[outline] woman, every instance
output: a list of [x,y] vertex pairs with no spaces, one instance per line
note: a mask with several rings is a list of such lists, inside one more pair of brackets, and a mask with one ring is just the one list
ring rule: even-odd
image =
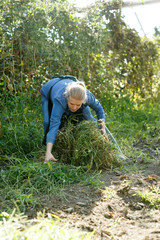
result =
[[43,122],[45,137],[46,149],[45,162],[50,160],[57,161],[57,160],[52,154],[52,150],[58,131],[61,126],[61,122],[64,116],[68,117],[74,115],[78,121],[86,120],[97,121],[93,116],[90,111],[90,106],[96,113],[98,120],[102,119],[102,129],[103,134],[107,137],[105,129],[105,121],[104,123],[105,117],[104,110],[99,102],[90,91],[86,89],[84,82],[78,81],[74,77],[70,76],[63,76],[63,78],[59,77],[53,79],[47,82],[41,89],[42,106],[43,116]]

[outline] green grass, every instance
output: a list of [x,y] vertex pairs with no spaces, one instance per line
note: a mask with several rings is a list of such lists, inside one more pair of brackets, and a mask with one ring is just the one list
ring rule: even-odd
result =
[[[141,104],[131,104],[125,100],[121,100],[112,107],[106,119],[107,126],[113,134],[127,158],[128,159],[119,165],[116,158],[114,145],[107,145],[96,124],[84,122],[76,127],[70,124],[65,128],[59,132],[53,153],[59,158],[59,163],[51,162],[44,164],[45,147],[43,147],[41,143],[43,136],[41,105],[40,100],[36,100],[33,105],[32,99],[28,102],[25,96],[19,98],[10,100],[6,103],[1,102],[3,111],[1,112],[0,161],[1,168],[0,175],[0,211],[10,215],[7,218],[1,215],[1,220],[0,231],[7,237],[4,239],[11,239],[8,234],[12,234],[13,239],[41,239],[38,234],[42,235],[49,229],[48,235],[44,237],[47,239],[64,239],[91,239],[91,237],[82,233],[71,231],[58,220],[41,217],[33,222],[28,220],[22,215],[16,216],[11,214],[14,208],[20,213],[24,213],[30,209],[42,209],[39,199],[42,195],[46,198],[50,196],[53,192],[59,194],[63,190],[65,186],[75,183],[80,183],[86,185],[92,185],[99,188],[102,184],[100,180],[101,169],[105,169],[109,167],[111,172],[115,167],[128,172],[134,172],[139,170],[136,162],[143,162],[142,168],[149,162],[152,162],[159,158],[159,149],[158,145],[160,128],[160,108],[159,103]],[[139,196],[150,206],[159,206],[159,201],[157,197],[159,193],[159,188],[156,192],[143,194],[139,192]]]
[[152,208],[156,208],[160,207],[160,197],[159,199],[160,190],[159,187],[156,188],[151,191],[147,191],[143,192],[140,191],[136,194],[141,197],[142,201],[148,206]]
[[27,209],[32,208],[39,206],[38,197],[42,194],[45,196],[49,196],[51,193],[60,191],[64,186],[70,184],[80,182],[84,184],[98,186],[101,184],[99,180],[99,173],[87,173],[83,167],[78,167],[71,165],[58,164],[54,162],[51,162],[45,165],[44,162],[33,161],[25,159],[26,160],[18,159],[14,158],[13,162],[3,168],[0,172],[1,181],[0,185],[1,187],[0,194],[3,207],[1,210],[5,208],[11,209],[14,207],[18,208],[21,211],[25,212]]

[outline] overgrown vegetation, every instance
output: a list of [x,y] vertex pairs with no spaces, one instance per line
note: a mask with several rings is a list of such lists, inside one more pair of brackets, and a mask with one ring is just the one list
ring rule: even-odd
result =
[[[40,90],[43,83],[49,80],[51,75],[60,74],[70,74],[85,81],[87,88],[92,91],[102,104],[106,113],[106,124],[117,140],[127,158],[132,160],[133,165],[127,166],[128,162],[121,162],[120,167],[127,171],[138,170],[134,163],[138,160],[145,163],[153,161],[153,157],[158,158],[159,154],[160,114],[159,97],[160,88],[159,81],[159,36],[154,40],[139,37],[138,33],[133,29],[128,28],[121,15],[122,1],[115,1],[108,3],[100,1],[84,13],[70,5],[65,1],[43,1],[39,0],[13,1],[1,0],[0,5],[2,12],[0,19],[0,37],[1,41],[0,48],[0,93],[1,97],[0,106],[0,164],[1,168],[0,175],[0,211],[12,213],[14,207],[20,212],[25,212],[29,209],[40,209],[39,198],[43,195],[47,198],[53,192],[60,193],[64,186],[79,182],[90,185],[97,186],[101,185],[99,179],[100,171],[93,172],[93,170],[118,167],[115,149],[112,144],[108,145],[95,124],[83,122],[75,127],[70,124],[59,132],[55,147],[55,153],[60,163],[51,162],[44,164],[44,158],[45,148],[42,144],[43,132],[41,107]],[[153,192],[137,193],[142,200],[150,206],[155,207],[159,206],[159,188]],[[57,224],[51,219],[48,224],[54,225],[56,230]],[[146,150],[135,146],[147,146]],[[16,222],[11,218],[8,222],[12,224]],[[21,231],[14,233],[21,235]]]
[[7,90],[17,95],[21,92],[32,93],[35,97],[43,82],[48,80],[51,75],[60,74],[69,74],[85,81],[89,89],[104,101],[108,101],[108,98],[119,97],[126,95],[132,97],[139,96],[146,98],[157,96],[155,89],[159,84],[157,80],[158,60],[158,46],[152,41],[146,38],[142,39],[134,29],[128,28],[121,15],[122,1],[115,0],[107,3],[100,0],[94,7],[85,10],[85,12],[75,9],[66,1],[49,1],[45,2],[40,0],[28,1],[9,1],[1,0],[1,6],[2,14],[0,20],[0,33],[1,43],[0,47],[1,57],[0,62],[1,84],[2,88],[1,92],[5,97]]
[[[23,96],[23,101],[13,99],[8,102],[7,106],[3,105],[3,112],[1,120],[1,145],[0,149],[1,153],[0,160],[1,166],[1,170],[0,174],[1,178],[1,210],[6,209],[9,213],[15,207],[24,212],[29,208],[35,208],[39,206],[39,202],[38,197],[42,194],[49,196],[52,192],[59,191],[67,184],[79,182],[96,186],[100,185],[99,178],[99,172],[87,172],[91,169],[100,169],[117,167],[116,150],[113,148],[107,145],[96,124],[92,123],[83,122],[76,127],[70,124],[65,128],[60,131],[55,148],[55,155],[56,153],[60,164],[51,162],[47,164],[44,164],[45,147],[41,144],[43,136],[43,132],[40,99],[32,105]],[[159,115],[160,111],[159,107],[159,103],[141,104],[132,104],[125,99],[121,99],[117,105],[113,106],[107,117],[106,123],[114,135],[127,158],[132,158],[133,162],[138,160],[146,162],[152,161],[153,154],[156,158],[159,154]],[[148,146],[148,151],[142,148],[133,151],[133,146],[141,145]],[[128,160],[121,162],[120,167],[126,166]],[[154,153],[150,153],[150,148],[154,148]]]

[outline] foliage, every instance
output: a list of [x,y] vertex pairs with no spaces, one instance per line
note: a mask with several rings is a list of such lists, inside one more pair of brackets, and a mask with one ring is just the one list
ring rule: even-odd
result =
[[130,29],[123,20],[121,13],[122,1],[118,0],[107,2],[99,1],[91,8],[85,9],[85,12],[76,9],[65,1],[54,1],[50,0],[46,2],[41,0],[28,1],[9,1],[1,0],[0,6],[2,10],[2,14],[0,20],[1,25],[0,32],[1,43],[0,48],[1,55],[0,62],[0,73],[1,75],[0,84],[2,88],[0,91],[3,97],[7,98],[6,93],[8,90],[9,95],[18,95],[23,92],[30,93],[30,95],[37,95],[43,82],[47,81],[52,75],[59,74],[71,74],[85,81],[89,89],[104,101],[110,98],[122,97],[127,94],[133,97],[137,94],[143,98],[150,96],[156,95],[155,89],[158,85],[157,79],[158,69],[157,65],[158,61],[158,49],[156,44],[147,38],[141,39],[138,34],[134,29]]

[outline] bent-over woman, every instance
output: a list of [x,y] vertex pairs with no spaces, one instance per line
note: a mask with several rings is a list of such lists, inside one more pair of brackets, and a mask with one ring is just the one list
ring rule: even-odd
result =
[[62,78],[58,77],[52,79],[42,86],[41,90],[42,106],[43,118],[44,134],[45,136],[43,142],[46,146],[45,162],[50,160],[57,161],[57,159],[53,156],[52,151],[53,146],[57,135],[57,133],[62,124],[62,120],[65,116],[66,119],[73,115],[77,120],[79,122],[83,120],[87,120],[96,121],[96,120],[91,113],[90,108],[92,108],[95,112],[98,120],[102,119],[102,128],[101,130],[107,138],[107,135],[105,129],[105,116],[103,108],[100,103],[90,91],[86,89],[84,82],[79,81],[75,81],[74,77],[67,76]]

